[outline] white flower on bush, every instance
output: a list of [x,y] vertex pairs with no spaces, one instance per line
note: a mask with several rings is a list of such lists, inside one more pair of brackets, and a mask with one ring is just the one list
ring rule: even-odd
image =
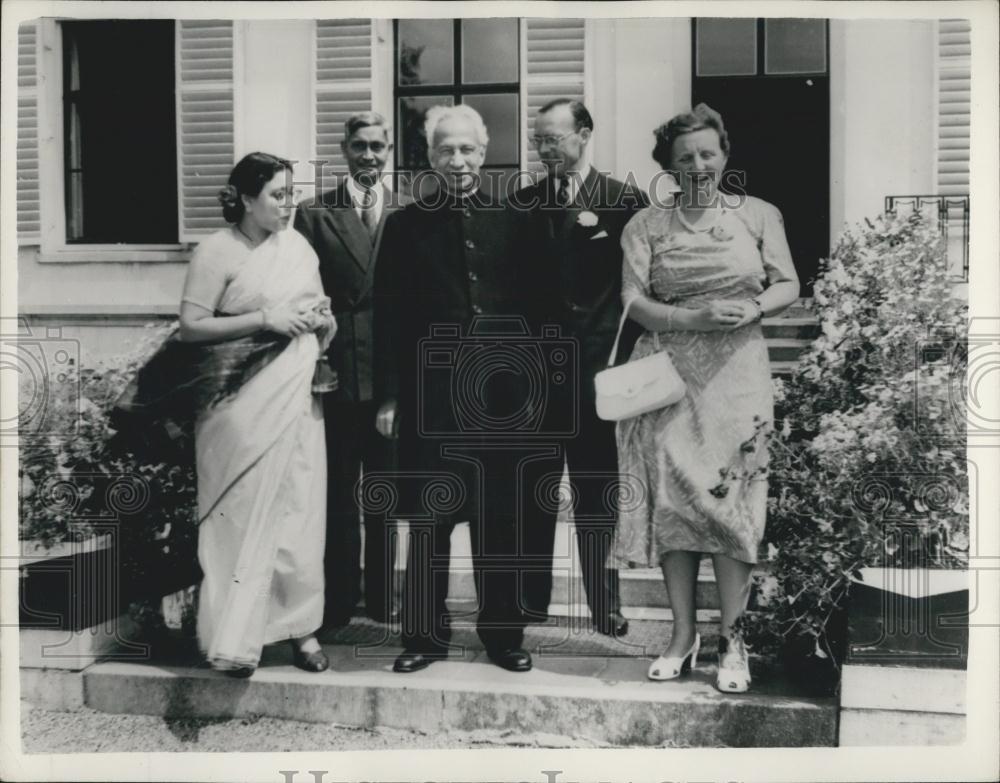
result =
[[781,589],[778,581],[776,577],[770,574],[763,574],[758,579],[756,584],[757,588],[756,600],[759,607],[770,607],[781,594]]

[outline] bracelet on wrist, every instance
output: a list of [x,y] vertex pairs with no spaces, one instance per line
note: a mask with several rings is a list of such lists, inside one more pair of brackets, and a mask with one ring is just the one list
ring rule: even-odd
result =
[[762,320],[764,316],[764,308],[757,298],[750,299],[751,304],[755,307],[756,311],[756,315],[754,319],[754,323]]

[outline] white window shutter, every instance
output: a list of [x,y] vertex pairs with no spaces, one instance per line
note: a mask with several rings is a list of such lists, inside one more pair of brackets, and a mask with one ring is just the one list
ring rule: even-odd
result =
[[[529,18],[526,23],[527,31],[526,49],[527,68],[524,76],[527,101],[527,112],[522,121],[523,125],[522,132],[529,135],[531,123],[538,110],[551,100],[558,98],[584,100],[584,47],[585,35],[583,19],[551,19]],[[527,163],[529,171],[538,172],[543,169],[537,151],[529,146]]]
[[16,154],[17,194],[17,242],[22,245],[38,245],[40,240],[40,209],[37,68],[38,26],[33,21],[19,25],[18,36],[17,149]]
[[346,172],[346,163],[340,145],[343,138],[344,123],[352,114],[372,110],[372,21],[368,19],[339,19],[335,20],[317,20],[316,25],[315,100],[316,122],[316,160],[323,162],[324,171],[336,174]]
[[971,67],[970,20],[952,20],[944,19],[939,22],[938,52],[938,135],[937,174],[938,194],[948,196],[969,195],[970,97]]
[[234,129],[233,22],[229,20],[182,20],[177,22],[177,107],[179,190],[179,233],[181,242],[195,242],[225,225],[216,195],[225,184],[234,163]]

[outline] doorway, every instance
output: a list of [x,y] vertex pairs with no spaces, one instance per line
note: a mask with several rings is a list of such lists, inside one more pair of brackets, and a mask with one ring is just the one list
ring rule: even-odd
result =
[[812,296],[812,284],[821,259],[829,255],[830,136],[828,22],[822,19],[747,19],[706,18],[693,20],[692,105],[704,102],[722,115],[732,146],[728,170],[743,173],[746,193],[774,204],[782,213],[789,245],[802,286],[801,296]]

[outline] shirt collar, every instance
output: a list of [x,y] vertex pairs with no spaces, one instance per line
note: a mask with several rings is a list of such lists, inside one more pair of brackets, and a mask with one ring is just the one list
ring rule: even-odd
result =
[[[353,204],[356,208],[360,209],[367,189],[356,181],[353,176],[348,176],[346,186]],[[383,196],[382,188],[378,185],[370,189],[375,197],[374,205],[376,210],[380,210]]]

